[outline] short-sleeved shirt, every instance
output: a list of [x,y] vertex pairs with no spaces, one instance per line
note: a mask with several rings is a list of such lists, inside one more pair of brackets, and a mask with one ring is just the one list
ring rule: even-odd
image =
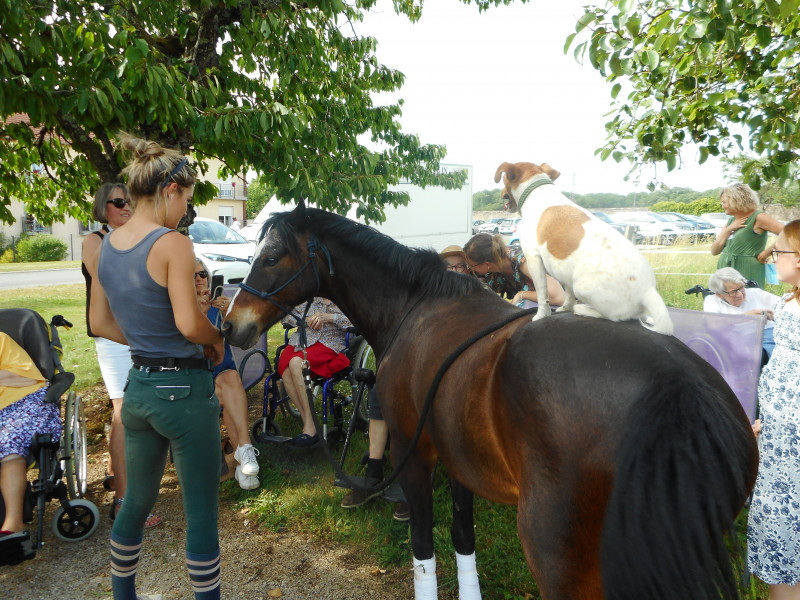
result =
[[30,357],[8,334],[0,331],[0,370],[8,371],[16,375],[33,380],[32,384],[22,387],[0,386],[0,410],[29,395],[45,386],[47,382]]
[[[758,288],[748,288],[745,293],[745,301],[738,307],[732,305],[719,298],[716,294],[707,296],[704,300],[703,311],[708,312],[727,314],[744,314],[752,310],[774,310],[780,298],[778,296]],[[768,320],[764,328],[770,328],[774,326],[774,322]]]

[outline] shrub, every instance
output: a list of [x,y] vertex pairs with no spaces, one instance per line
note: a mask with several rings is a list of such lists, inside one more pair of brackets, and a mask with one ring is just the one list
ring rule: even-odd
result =
[[14,252],[12,248],[9,248],[0,254],[0,263],[14,263]]
[[16,244],[20,262],[35,262],[60,261],[66,258],[68,251],[66,244],[60,240],[50,235],[42,235],[38,235],[27,237]]

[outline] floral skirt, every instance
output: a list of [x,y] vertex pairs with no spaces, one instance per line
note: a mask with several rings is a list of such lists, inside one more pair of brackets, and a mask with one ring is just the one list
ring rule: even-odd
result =
[[47,403],[43,402],[48,386],[46,386],[0,410],[0,461],[13,453],[27,458],[33,437],[37,433],[51,433],[55,439],[59,439],[62,431],[62,423],[58,404]]

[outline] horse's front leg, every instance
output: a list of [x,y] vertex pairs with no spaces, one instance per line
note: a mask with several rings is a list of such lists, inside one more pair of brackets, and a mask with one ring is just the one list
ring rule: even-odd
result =
[[459,588],[459,600],[480,600],[481,596],[475,557],[475,538],[473,512],[473,493],[453,478],[451,480],[451,492],[453,504],[453,517],[451,529],[451,538],[456,551]]
[[[413,456],[407,463],[401,474],[401,485],[409,506],[414,578],[415,600],[437,600],[437,587],[436,564],[433,542],[433,505],[432,468],[417,456]],[[396,448],[393,443],[393,454]]]

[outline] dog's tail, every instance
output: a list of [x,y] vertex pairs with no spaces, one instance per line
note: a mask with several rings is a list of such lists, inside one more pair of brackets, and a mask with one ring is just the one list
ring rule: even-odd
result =
[[653,331],[666,335],[673,335],[673,324],[665,303],[655,287],[650,287],[642,300],[643,312],[643,317],[639,319],[643,326]]

